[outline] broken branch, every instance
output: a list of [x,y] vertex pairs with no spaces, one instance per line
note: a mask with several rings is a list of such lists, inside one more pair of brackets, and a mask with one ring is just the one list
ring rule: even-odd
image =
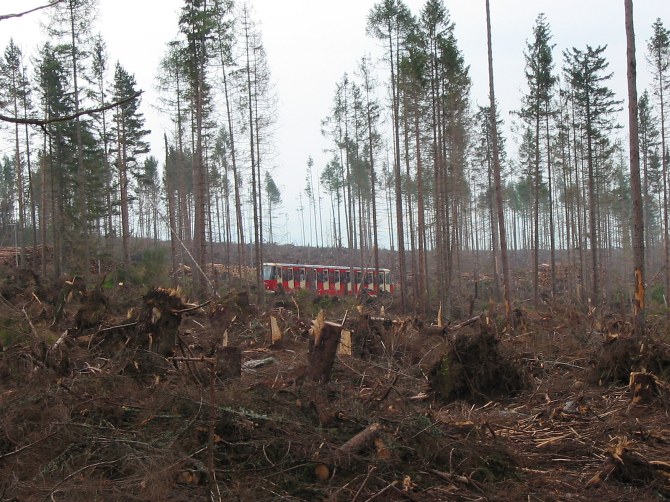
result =
[[46,8],[51,7],[63,2],[65,0],[54,0],[53,2],[40,6],[34,8],[23,12],[12,14],[0,15],[0,21],[12,18],[17,18]]
[[125,104],[135,99],[141,95],[144,91],[139,91],[122,100],[105,105],[97,108],[82,110],[76,113],[68,115],[46,119],[21,118],[5,116],[0,114],[0,121],[23,125],[27,125],[44,126],[53,123],[69,121],[85,115],[90,115],[111,109],[112,108]]

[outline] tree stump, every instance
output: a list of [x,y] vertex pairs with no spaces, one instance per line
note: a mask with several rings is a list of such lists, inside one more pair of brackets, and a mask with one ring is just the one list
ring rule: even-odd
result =
[[234,378],[239,378],[241,375],[241,352],[239,347],[221,346],[217,348],[215,355],[217,361],[214,368],[216,378],[222,380],[226,380]]
[[331,323],[324,322],[323,312],[322,310],[314,321],[310,332],[311,336],[309,346],[307,376],[315,382],[329,382],[331,373],[341,336],[342,326]]

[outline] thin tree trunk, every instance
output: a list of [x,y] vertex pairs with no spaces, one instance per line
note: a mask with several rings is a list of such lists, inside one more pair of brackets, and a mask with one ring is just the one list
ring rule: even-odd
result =
[[[165,186],[168,209],[168,220],[170,240],[171,250],[172,276],[172,282],[174,286],[177,286],[177,271],[178,267],[177,252],[177,235],[175,211],[175,189],[171,175],[165,175]],[[165,160],[165,164],[167,167],[169,160],[169,152],[167,134],[164,133]],[[177,160],[175,154],[175,164]]]
[[625,21],[627,45],[627,69],[628,91],[630,170],[631,186],[633,209],[633,219],[632,242],[634,261],[634,270],[635,288],[633,305],[634,309],[634,329],[637,336],[642,338],[645,328],[645,295],[644,272],[644,227],[640,173],[639,141],[638,132],[638,101],[636,79],[635,41],[633,15],[633,0],[624,0],[625,10]]
[[498,144],[496,104],[494,82],[491,32],[490,9],[489,0],[486,0],[487,38],[490,105],[491,128],[493,155],[494,178],[500,238],[501,259],[503,270],[503,293],[507,323],[511,327],[511,305],[510,274],[508,257],[502,193],[502,188],[500,168],[500,157]]
[[261,266],[261,252],[259,227],[260,223],[258,214],[259,210],[257,201],[256,162],[256,157],[254,127],[252,86],[251,82],[250,37],[248,30],[248,21],[245,10],[245,31],[246,43],[247,83],[249,123],[249,137],[252,178],[252,195],[254,238],[254,249],[255,261],[254,266],[255,272],[257,299],[258,304],[262,306],[264,291],[262,287]]
[[73,67],[73,95],[76,119],[75,118],[76,134],[76,144],[78,167],[77,177],[79,186],[77,192],[80,226],[81,235],[83,270],[84,277],[88,278],[90,271],[90,255],[88,230],[87,181],[87,176],[84,165],[84,158],[81,122],[79,115],[80,105],[78,75],[78,60],[76,51],[74,2],[70,1],[69,7],[70,11],[71,54]]

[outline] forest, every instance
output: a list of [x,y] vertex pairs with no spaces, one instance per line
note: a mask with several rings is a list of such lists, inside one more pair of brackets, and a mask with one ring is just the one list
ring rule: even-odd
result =
[[[166,45],[155,81],[159,102],[149,104],[134,75],[112,57],[96,27],[100,0],[46,0],[32,10],[0,13],[0,27],[10,30],[14,18],[43,16],[44,37],[30,54],[10,39],[0,58],[0,500],[359,500],[664,500],[670,497],[669,431],[670,387],[670,218],[665,114],[670,83],[670,31],[659,16],[648,40],[635,39],[633,0],[617,3],[627,42],[627,96],[614,93],[606,44],[557,50],[549,18],[539,12],[524,47],[524,83],[511,130],[497,107],[495,83],[507,75],[494,72],[495,24],[486,1],[489,103],[474,104],[470,61],[464,58],[446,0],[429,0],[415,13],[401,0],[377,0],[368,11],[365,33],[381,47],[378,56],[364,56],[338,80],[320,132],[330,145],[325,166],[307,160],[298,207],[303,246],[282,240],[278,210],[284,202],[273,165],[277,106],[270,61],[250,4],[228,0],[183,0],[173,40]],[[304,286],[267,292],[263,263],[319,264],[393,273],[393,295],[361,294],[323,295]],[[145,112],[152,105],[171,123],[160,145],[151,145]],[[650,88],[636,88],[639,72],[649,72]]]

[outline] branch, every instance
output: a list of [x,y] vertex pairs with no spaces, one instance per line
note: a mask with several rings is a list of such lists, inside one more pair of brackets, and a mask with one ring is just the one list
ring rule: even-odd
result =
[[14,14],[0,15],[0,21],[12,18],[17,18],[34,12],[42,9],[57,5],[65,0],[55,0],[48,4],[44,5],[22,12]]
[[43,437],[31,443],[7,453],[0,455],[0,460],[17,454],[55,435],[59,431],[54,431]]
[[211,303],[211,301],[207,301],[199,305],[194,305],[187,308],[176,310],[175,310],[170,311],[174,314],[178,314],[187,313],[201,308]]
[[141,95],[144,91],[139,91],[122,100],[105,105],[97,108],[82,110],[76,113],[69,115],[47,119],[25,119],[5,116],[0,114],[0,121],[3,121],[16,124],[27,125],[45,126],[45,125],[58,122],[70,121],[84,115],[90,115],[111,109],[118,106],[123,105],[135,99]]

